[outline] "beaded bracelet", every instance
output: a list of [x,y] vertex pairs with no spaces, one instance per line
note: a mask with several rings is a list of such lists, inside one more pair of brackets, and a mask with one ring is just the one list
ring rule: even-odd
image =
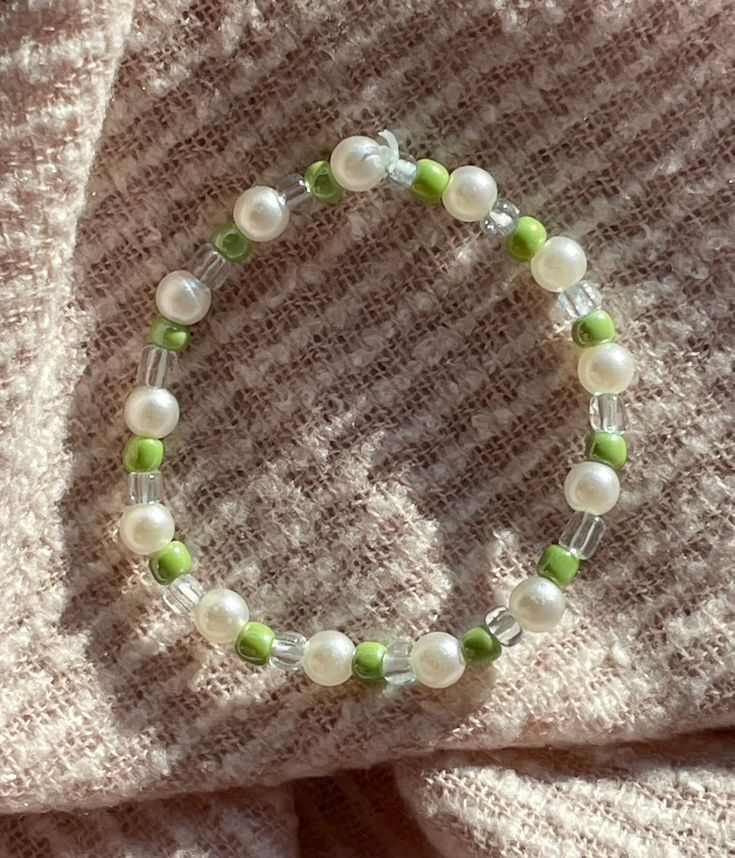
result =
[[[580,562],[593,556],[606,529],[602,516],[615,506],[621,489],[617,472],[627,459],[624,405],[619,396],[634,379],[632,354],[615,342],[615,323],[603,308],[599,288],[586,278],[586,254],[575,240],[561,235],[548,238],[544,226],[533,217],[523,216],[514,204],[499,198],[492,174],[477,166],[462,166],[452,171],[432,159],[414,159],[400,148],[393,133],[384,130],[375,137],[353,136],[338,143],[329,160],[312,163],[302,175],[288,175],[273,187],[253,186],[235,202],[233,220],[218,227],[185,269],[167,274],[156,287],[157,310],[138,368],[137,385],[125,402],[124,419],[132,435],[125,444],[122,462],[128,474],[128,505],[119,523],[120,540],[135,554],[148,557],[151,574],[164,589],[164,602],[176,613],[192,615],[196,628],[209,642],[234,646],[237,656],[253,665],[269,664],[284,671],[302,671],[320,685],[335,686],[353,677],[363,682],[405,686],[417,681],[434,689],[450,686],[462,676],[467,666],[487,665],[520,640],[523,632],[544,632],[557,625],[565,609],[564,588],[576,577]],[[557,296],[557,306],[572,323],[572,340],[582,349],[578,363],[579,382],[590,393],[589,416],[592,431],[586,439],[585,460],[573,466],[565,479],[564,494],[574,514],[558,541],[543,549],[535,575],[513,588],[507,606],[495,607],[460,639],[446,632],[431,632],[414,641],[354,643],[339,630],[320,631],[309,638],[291,631],[277,633],[263,623],[250,621],[247,602],[231,589],[215,588],[205,592],[190,572],[193,561],[185,544],[174,539],[174,519],[163,501],[163,439],[173,431],[179,420],[179,402],[165,386],[169,368],[190,343],[189,326],[202,320],[210,309],[211,293],[223,284],[234,265],[247,259],[254,243],[274,240],[286,230],[291,212],[310,199],[324,204],[337,203],[344,191],[365,191],[385,182],[427,205],[443,204],[448,213],[462,222],[479,222],[484,233],[502,239],[511,258],[529,264],[534,282]]]

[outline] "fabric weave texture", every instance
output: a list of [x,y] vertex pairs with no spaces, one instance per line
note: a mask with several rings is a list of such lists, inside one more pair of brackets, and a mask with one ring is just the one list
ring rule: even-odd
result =
[[[735,854],[733,579],[735,457],[733,421],[735,5],[725,0],[602,2],[271,0],[36,0],[0,9],[0,493],[1,637],[0,855],[307,858],[713,856]],[[567,615],[555,634],[528,636],[490,671],[471,671],[448,691],[315,687],[305,679],[247,667],[168,614],[144,564],[125,553],[114,536],[123,501],[122,412],[162,275],[181,266],[246,188],[304,168],[348,135],[388,127],[414,155],[490,168],[505,198],[583,244],[639,372],[630,396],[632,452],[604,545],[569,590]],[[577,382],[570,333],[549,321],[550,298],[481,231],[384,188],[293,215],[287,235],[253,255],[216,297],[172,384],[184,414],[164,463],[167,497],[202,581],[233,586],[248,599],[252,615],[286,631],[339,628],[358,640],[467,629],[523,579],[569,518],[561,488],[567,469],[582,456],[588,398]]]

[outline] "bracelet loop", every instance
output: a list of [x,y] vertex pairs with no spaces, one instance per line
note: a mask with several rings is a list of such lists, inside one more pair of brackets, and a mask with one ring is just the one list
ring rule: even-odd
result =
[[[627,458],[625,410],[620,395],[634,379],[632,354],[616,342],[615,322],[603,307],[600,289],[586,277],[587,258],[577,240],[561,235],[548,237],[543,224],[499,196],[493,175],[479,166],[461,166],[451,171],[433,159],[415,159],[401,149],[395,135],[385,129],[375,137],[353,136],[339,142],[328,161],[313,162],[301,175],[287,175],[273,187],[254,185],[235,201],[232,221],[218,226],[185,268],[166,274],[154,294],[159,315],[153,319],[137,371],[136,386],[125,402],[124,417],[130,433],[121,456],[128,475],[128,505],[119,522],[119,536],[130,552],[147,557],[153,578],[163,587],[164,602],[176,613],[191,615],[198,631],[212,643],[233,646],[242,661],[292,672],[303,670],[318,685],[335,686],[352,677],[362,682],[407,686],[415,682],[439,689],[455,683],[469,667],[488,665],[521,640],[524,632],[546,632],[558,624],[565,610],[565,589],[576,577],[581,562],[593,557],[606,528],[602,517],[616,505],[620,492],[619,472]],[[190,347],[190,327],[203,319],[210,310],[213,292],[223,285],[235,265],[247,260],[254,244],[275,240],[287,228],[291,212],[310,200],[325,204],[337,203],[344,191],[365,191],[385,182],[427,205],[442,204],[448,213],[462,222],[479,222],[483,233],[501,240],[512,259],[529,264],[532,277],[543,289],[557,294],[557,308],[572,324],[572,340],[581,351],[578,361],[578,380],[591,395],[585,459],[572,466],[564,482],[564,495],[574,513],[560,538],[543,549],[536,572],[511,590],[508,605],[491,607],[481,622],[458,638],[443,631],[429,632],[414,642],[403,640],[354,644],[341,630],[324,630],[307,639],[296,631],[274,631],[260,621],[251,621],[248,603],[236,592],[219,586],[206,591],[191,573],[192,559],[187,546],[175,538],[174,518],[163,502],[163,440],[179,422],[179,403],[167,387],[169,372],[178,355]]]

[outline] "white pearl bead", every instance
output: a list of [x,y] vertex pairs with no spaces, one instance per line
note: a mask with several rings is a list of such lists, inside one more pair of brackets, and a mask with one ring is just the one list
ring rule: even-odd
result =
[[583,387],[592,394],[618,394],[624,391],[633,380],[635,365],[633,357],[628,350],[613,342],[597,345],[583,350],[578,362],[578,377]]
[[587,268],[586,256],[581,246],[573,239],[563,236],[556,236],[548,239],[532,258],[530,264],[531,273],[537,284],[548,291],[555,292],[560,292],[570,287],[583,278]]
[[381,145],[367,136],[350,136],[337,144],[330,157],[330,166],[334,178],[339,185],[349,191],[365,191],[377,186],[386,175],[386,167],[380,153]]
[[442,196],[442,202],[447,212],[458,220],[465,222],[481,221],[492,208],[497,199],[497,188],[495,180],[490,173],[480,167],[468,165],[457,168],[451,174]]
[[352,662],[355,651],[355,645],[347,636],[337,630],[326,630],[317,633],[310,638],[306,645],[302,662],[303,670],[311,680],[320,685],[327,686],[336,686],[348,680],[352,674]]
[[206,315],[210,308],[211,302],[211,290],[187,271],[178,270],[169,273],[158,284],[155,297],[157,307],[160,313],[167,318],[179,324],[188,325],[201,321]]
[[523,629],[532,632],[542,632],[550,630],[560,622],[565,608],[565,596],[559,587],[551,581],[542,577],[532,577],[523,581],[514,588],[509,598],[509,609],[514,618]]
[[170,434],[177,425],[179,418],[179,405],[174,395],[164,388],[139,386],[133,389],[126,401],[124,408],[124,418],[127,426],[133,434],[160,439]]
[[464,672],[466,667],[459,640],[452,635],[442,632],[433,632],[422,636],[415,644],[411,652],[410,659],[411,665],[418,681],[426,686],[434,688],[445,688],[457,682]]
[[119,524],[119,534],[122,541],[129,550],[140,555],[151,555],[165,547],[173,539],[175,527],[173,518],[168,508],[160,503],[146,503],[131,506],[127,508],[121,517]]
[[249,610],[246,602],[238,593],[226,588],[216,588],[206,592],[193,609],[193,619],[197,629],[203,637],[215,644],[225,644],[234,642],[243,626],[249,621]]
[[239,230],[250,240],[258,242],[264,242],[275,239],[283,233],[289,223],[289,212],[285,204],[276,190],[266,186],[255,186],[242,193],[235,203],[233,211],[233,218]]
[[614,469],[607,465],[599,462],[585,461],[574,465],[570,470],[565,480],[564,487],[565,498],[573,510],[588,512],[598,516],[603,515],[610,511],[618,501],[620,493],[620,484],[618,476]]

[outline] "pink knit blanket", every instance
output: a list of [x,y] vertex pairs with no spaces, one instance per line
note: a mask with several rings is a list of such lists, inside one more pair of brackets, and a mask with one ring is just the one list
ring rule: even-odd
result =
[[[385,858],[723,856],[735,854],[734,695],[735,434],[733,430],[735,5],[727,0],[381,0],[53,0],[29,0],[0,7],[0,566],[2,570],[0,744],[0,858],[213,858]],[[154,307],[153,290],[225,218],[241,190],[305,167],[345,136],[388,127],[418,156],[488,167],[505,197],[583,244],[640,375],[630,394],[633,448],[605,543],[568,591],[568,613],[554,634],[530,635],[488,671],[470,671],[450,690],[315,687],[304,678],[251,667],[208,644],[167,610],[143,563],[123,551],[114,534],[123,499],[121,410]],[[569,519],[560,485],[585,436],[587,396],[578,385],[569,333],[549,320],[550,298],[481,231],[385,188],[294,216],[287,235],[253,255],[219,293],[174,382],[184,418],[166,456],[166,496],[204,582],[232,585],[248,599],[254,617],[303,634],[335,627],[360,640],[465,629],[507,596]]]

